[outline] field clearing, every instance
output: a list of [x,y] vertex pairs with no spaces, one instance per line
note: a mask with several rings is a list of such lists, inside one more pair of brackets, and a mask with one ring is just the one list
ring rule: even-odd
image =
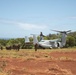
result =
[[20,49],[20,51],[12,50],[0,50],[0,75],[76,75],[76,48],[65,48],[61,49],[48,49],[42,50],[44,49],[37,49],[39,50],[35,52],[35,50],[33,49]]

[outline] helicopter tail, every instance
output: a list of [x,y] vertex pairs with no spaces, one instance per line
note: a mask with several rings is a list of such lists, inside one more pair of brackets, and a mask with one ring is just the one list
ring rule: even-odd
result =
[[31,34],[33,35],[33,42],[34,46],[36,44],[38,44],[38,42],[37,38],[35,34]]
[[25,43],[29,43],[30,42],[28,37],[26,35],[25,37]]

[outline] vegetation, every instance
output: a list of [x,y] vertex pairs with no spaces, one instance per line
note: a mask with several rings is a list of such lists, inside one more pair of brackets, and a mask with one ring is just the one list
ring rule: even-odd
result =
[[[30,49],[34,47],[33,46],[31,43],[30,46],[27,46],[25,43],[25,39],[23,38],[17,38],[15,39],[10,39],[6,40],[4,39],[0,39],[0,47],[3,46],[1,47],[12,46],[14,44],[20,44],[21,46],[21,48],[25,49],[25,48],[29,49],[28,48]],[[72,47],[76,46],[76,32],[72,32],[67,34],[66,46],[64,47]],[[47,40],[59,38],[61,37],[60,34],[49,34],[43,38],[46,39],[47,39]],[[29,38],[32,43],[33,39],[33,38],[31,37]],[[38,39],[39,41],[39,37],[38,35]]]

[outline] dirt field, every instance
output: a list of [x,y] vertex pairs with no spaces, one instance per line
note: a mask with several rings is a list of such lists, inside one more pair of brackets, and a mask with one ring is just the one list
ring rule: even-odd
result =
[[36,52],[33,50],[22,50],[18,51],[12,50],[4,50],[0,51],[0,75],[76,75],[76,49],[74,48],[75,49],[71,48],[73,49],[50,49],[52,50],[47,49],[43,50],[39,50]]

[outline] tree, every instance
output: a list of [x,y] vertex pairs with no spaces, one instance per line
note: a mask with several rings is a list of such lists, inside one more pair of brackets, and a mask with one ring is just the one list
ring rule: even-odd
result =
[[75,46],[75,38],[71,36],[69,36],[67,37],[66,46],[71,47]]
[[68,34],[68,36],[72,36],[75,40],[75,47],[76,45],[76,31],[74,32],[72,32]]
[[0,39],[0,43],[2,46],[6,46],[6,44],[8,41],[9,40]]

